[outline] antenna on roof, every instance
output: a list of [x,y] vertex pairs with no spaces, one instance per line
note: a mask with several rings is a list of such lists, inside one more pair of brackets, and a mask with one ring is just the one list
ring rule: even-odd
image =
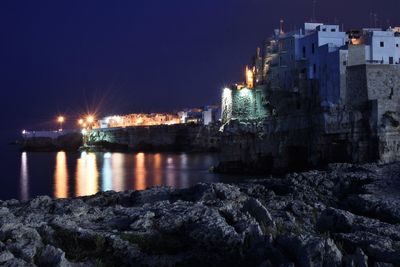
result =
[[283,34],[284,33],[283,29],[284,21],[283,19],[280,19],[280,34]]
[[370,23],[370,27],[373,27],[373,15],[372,10],[369,15]]
[[376,13],[372,15],[374,15],[374,28],[377,28],[378,26],[377,27],[378,23],[377,25],[378,21],[378,16]]
[[317,0],[313,0],[313,11],[312,18],[312,22],[316,22],[316,8]]

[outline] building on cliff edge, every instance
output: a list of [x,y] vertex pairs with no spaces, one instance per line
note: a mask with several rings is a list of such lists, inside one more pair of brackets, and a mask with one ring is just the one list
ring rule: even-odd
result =
[[246,81],[224,88],[222,94],[222,146],[221,161],[219,167],[220,171],[274,171],[307,168],[334,162],[350,162],[354,163],[375,162],[387,163],[400,160],[400,28],[377,29],[373,28],[353,29],[346,32],[337,25],[327,25],[320,23],[305,23],[301,29],[290,32],[276,29],[274,35],[265,42],[262,49],[258,48],[250,66],[246,67]]

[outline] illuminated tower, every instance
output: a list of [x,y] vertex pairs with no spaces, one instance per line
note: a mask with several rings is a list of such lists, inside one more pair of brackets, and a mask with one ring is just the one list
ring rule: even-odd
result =
[[246,67],[246,86],[248,89],[252,89],[254,86],[254,71],[247,66]]

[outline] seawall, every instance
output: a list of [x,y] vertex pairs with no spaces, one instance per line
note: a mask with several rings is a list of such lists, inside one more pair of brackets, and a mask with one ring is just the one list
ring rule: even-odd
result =
[[95,129],[91,131],[88,137],[88,144],[100,148],[113,149],[111,148],[132,150],[139,151],[178,151],[195,152],[218,151],[220,148],[219,144],[220,140],[219,125],[215,124],[206,126],[194,124],[179,124],[175,125],[145,126],[120,128]]
[[82,135],[76,132],[73,132],[58,136],[54,137],[38,136],[34,136],[24,137],[20,142],[21,150],[25,151],[40,152],[47,152],[63,150],[64,151],[77,151],[82,145]]

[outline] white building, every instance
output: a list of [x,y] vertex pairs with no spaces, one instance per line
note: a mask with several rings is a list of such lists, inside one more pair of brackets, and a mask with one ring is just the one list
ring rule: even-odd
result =
[[364,29],[364,43],[367,47],[366,54],[366,59],[368,63],[393,64],[400,64],[400,34],[390,29],[386,31],[378,30],[374,30]]
[[347,87],[346,76],[348,66],[367,64],[400,64],[400,27],[389,29],[385,31],[381,29],[370,29],[354,30],[347,32],[341,31],[339,25],[327,25],[320,23],[305,23],[302,29],[286,33],[281,29],[275,30],[274,35],[265,43],[264,50],[263,64],[259,63],[260,53],[258,49],[254,65],[256,78],[260,70],[260,65],[262,65],[263,78],[261,83],[256,80],[257,84],[266,84],[271,90],[297,91],[301,82],[308,81],[318,87],[322,106],[330,106],[345,102]]
[[[320,71],[324,66],[325,62],[321,62],[321,56],[319,53],[319,48],[327,44],[329,52],[333,52],[337,50],[341,47],[345,45],[347,41],[347,37],[346,33],[341,31],[338,25],[327,25],[319,24],[311,23],[313,24],[306,23],[305,26],[306,35],[300,39],[299,43],[301,52],[301,58],[306,60],[306,73],[308,79],[319,79],[320,75]],[[314,30],[311,30],[312,26],[316,26]],[[326,47],[325,50],[321,53],[326,53]]]

